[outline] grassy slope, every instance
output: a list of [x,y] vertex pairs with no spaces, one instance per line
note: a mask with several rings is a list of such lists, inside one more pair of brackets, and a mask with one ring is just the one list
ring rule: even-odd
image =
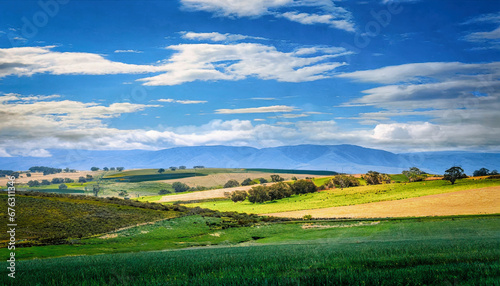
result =
[[488,179],[478,180],[465,179],[457,181],[453,186],[447,181],[440,180],[410,183],[402,183],[355,187],[351,188],[330,190],[304,195],[297,195],[277,201],[262,203],[264,204],[252,204],[247,200],[243,202],[235,203],[229,200],[189,204],[186,206],[199,206],[203,208],[208,208],[221,211],[234,211],[250,213],[269,213],[313,209],[351,205],[382,201],[396,200],[435,194],[452,192],[477,188],[500,185],[500,180],[496,179]]
[[[20,226],[15,234],[19,244],[26,243],[32,244],[64,242],[68,239],[85,237],[110,231],[127,226],[178,216],[180,212],[162,210],[146,209],[148,205],[136,202],[126,202],[115,199],[115,201],[104,199],[84,197],[78,197],[58,196],[50,194],[32,193],[18,194],[16,196],[16,223]],[[2,231],[0,235],[0,244],[4,244],[8,238],[6,231]],[[0,204],[7,205],[7,194],[0,194]],[[0,217],[6,217],[7,208],[2,208],[0,212]],[[134,204],[138,206],[125,205],[120,203]],[[3,225],[2,230],[7,226]]]
[[[394,220],[385,220],[377,224],[364,226],[304,229],[297,223],[271,224],[252,227],[211,230],[200,216],[179,218],[151,225],[138,227],[121,232],[119,237],[99,242],[96,238],[90,243],[78,247],[65,245],[61,246],[39,247],[17,250],[21,256],[30,252],[40,254],[43,248],[46,254],[62,253],[69,248],[75,250],[71,254],[104,253],[127,251],[147,250],[144,245],[153,244],[160,246],[182,245],[227,244],[261,238],[246,247],[237,247],[190,249],[182,251],[152,252],[59,258],[39,260],[17,261],[17,268],[23,271],[14,282],[27,285],[34,281],[44,285],[147,285],[155,284],[184,285],[361,285],[420,285],[424,284],[497,285],[500,277],[500,250],[498,246],[500,218],[496,216]],[[315,225],[345,226],[356,222],[310,222]],[[6,280],[6,262],[1,262],[0,279]]]

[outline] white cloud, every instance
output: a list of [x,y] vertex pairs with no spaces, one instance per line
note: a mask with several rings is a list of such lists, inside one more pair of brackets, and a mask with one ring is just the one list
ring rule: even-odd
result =
[[267,118],[274,118],[274,119],[278,118],[282,118],[291,119],[296,118],[307,117],[310,115],[303,113],[301,114],[285,114],[269,117]]
[[167,98],[169,99],[160,99],[155,101],[162,102],[172,103],[189,104],[196,104],[205,103],[208,101],[196,100],[178,100]]
[[265,40],[265,38],[249,36],[237,34],[232,34],[228,33],[222,34],[217,32],[203,33],[189,32],[183,31],[182,33],[181,31],[182,37],[182,38],[190,40],[196,40],[200,41],[207,40],[215,42],[233,42],[242,40],[246,39],[250,39]]
[[279,17],[283,17],[291,21],[292,21],[307,25],[322,24],[326,24],[338,29],[344,30],[350,32],[355,32],[354,24],[350,21],[346,19],[339,19],[333,15],[327,14],[314,14],[294,12],[286,12],[278,15]]
[[134,50],[128,49],[130,50],[115,50],[114,53],[143,53],[142,51]]
[[256,113],[272,113],[291,112],[297,110],[296,108],[292,106],[280,105],[276,105],[274,106],[258,107],[254,108],[250,108],[230,109],[218,109],[214,112],[217,114],[235,114]]
[[281,7],[293,3],[293,0],[254,0],[250,1],[246,0],[181,0],[181,2],[185,8],[195,10],[210,12],[220,16],[236,16],[240,17],[253,16],[260,16],[269,13],[269,10]]
[[160,66],[138,65],[128,64],[110,61],[97,54],[87,53],[58,52],[52,51],[53,46],[47,47],[21,47],[0,49],[0,78],[10,75],[25,76],[30,76],[37,73],[48,73],[57,75],[68,74],[77,74],[100,75],[108,74],[137,73],[156,72],[164,70]]
[[185,44],[166,47],[177,52],[161,67],[168,72],[156,76],[140,79],[144,84],[153,86],[162,85],[173,85],[200,80],[206,81],[215,80],[240,80],[250,77],[254,77],[265,80],[272,79],[285,82],[299,82],[330,78],[334,69],[346,63],[332,62],[331,59],[339,55],[332,53],[324,53],[316,56],[300,57],[293,53],[278,52],[275,47],[252,43],[242,43],[224,45],[220,44]]
[[473,42],[481,42],[483,41],[500,39],[500,27],[499,27],[494,30],[489,32],[476,32],[468,34],[465,38],[467,40]]
[[114,62],[108,60],[99,55],[88,53],[66,53],[50,51],[52,47],[29,47],[0,49],[0,78],[11,75],[22,76],[30,76],[37,73],[48,73],[57,75],[72,74],[104,75],[109,74],[150,73],[164,72],[155,76],[139,79],[146,85],[175,85],[198,80],[240,80],[250,77],[254,77],[265,80],[273,80],[289,82],[296,82],[311,81],[331,77],[334,69],[346,63],[334,62],[331,59],[347,52],[341,48],[333,49],[318,49],[319,55],[311,56],[301,56],[296,54],[277,51],[275,47],[251,43],[241,43],[239,44],[186,44],[166,47],[177,52],[172,57],[154,66],[150,65],[137,65]]
[[[246,0],[180,0],[184,8],[191,10],[210,12],[218,16],[233,17],[259,17],[265,15],[273,15],[278,18],[285,18],[289,20],[308,25],[317,24],[327,24],[334,28],[352,32],[354,31],[351,13],[341,7],[336,6],[333,1],[329,0],[254,0],[250,1]],[[296,9],[300,7],[315,7],[321,10],[323,14],[316,14],[300,13],[292,9]],[[284,12],[281,10],[288,10]]]

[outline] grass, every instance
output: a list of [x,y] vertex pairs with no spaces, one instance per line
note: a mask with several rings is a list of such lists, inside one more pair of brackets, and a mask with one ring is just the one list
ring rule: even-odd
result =
[[[59,196],[52,194],[32,192],[33,193],[16,193],[16,204],[19,208],[15,216],[17,224],[22,227],[18,228],[16,234],[17,244],[38,244],[67,243],[68,239],[80,238],[111,231],[124,227],[166,218],[171,218],[181,214],[169,208],[163,210],[150,208],[152,205],[116,199],[107,199],[79,196]],[[9,237],[5,230],[6,226],[4,223],[0,237],[0,245],[5,245]],[[7,193],[0,193],[0,204],[7,205]],[[0,212],[0,217],[7,217],[7,208],[2,208]]]
[[185,206],[197,206],[222,211],[233,211],[260,214],[313,209],[361,204],[374,202],[396,200],[457,191],[500,185],[500,179],[485,179],[479,180],[463,179],[457,181],[453,186],[447,181],[440,180],[408,183],[402,183],[362,186],[343,189],[335,189],[303,195],[295,195],[289,198],[258,204],[252,204],[247,200],[243,202],[235,203],[230,200],[188,204]]
[[[200,216],[190,216],[159,222],[153,225],[141,226],[119,232],[117,237],[104,240],[96,238],[87,240],[86,244],[34,247],[17,250],[16,258],[40,257],[43,249],[47,255],[65,254],[74,255],[115,252],[114,254],[27,260],[16,260],[16,267],[19,273],[15,280],[7,278],[6,262],[1,262],[0,279],[4,279],[4,285],[54,285],[297,285],[493,285],[499,285],[500,271],[500,249],[497,244],[500,233],[500,216],[477,216],[374,221],[361,226],[358,222],[320,222],[267,224],[241,228],[214,229],[209,226],[211,222]],[[148,249],[176,248],[188,246],[199,246],[207,244],[220,246],[204,248],[190,248],[180,251],[143,252]],[[226,247],[245,241],[249,242],[236,247]],[[310,224],[317,228],[303,228],[303,224]],[[144,251],[136,253],[116,253],[123,251]],[[331,228],[319,228],[320,224]]]

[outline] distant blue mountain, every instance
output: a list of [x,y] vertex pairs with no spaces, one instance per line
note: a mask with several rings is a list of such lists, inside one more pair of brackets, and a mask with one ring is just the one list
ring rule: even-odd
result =
[[114,151],[62,150],[50,150],[52,157],[6,157],[0,158],[0,169],[25,170],[33,166],[45,166],[86,170],[94,166],[103,167],[148,168],[156,168],[183,165],[189,167],[200,165],[208,167],[244,168],[270,168],[316,170],[325,170],[349,173],[363,173],[371,170],[388,173],[399,173],[403,170],[415,166],[430,173],[443,174],[446,169],[455,165],[461,166],[469,174],[482,167],[500,170],[500,153],[446,152],[434,152],[397,154],[381,150],[373,149],[352,145],[297,145],[258,149],[249,147],[213,146],[179,147],[155,151],[136,150]]

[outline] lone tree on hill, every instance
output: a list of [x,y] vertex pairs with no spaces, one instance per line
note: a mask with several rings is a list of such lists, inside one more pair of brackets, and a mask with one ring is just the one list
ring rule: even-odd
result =
[[159,168],[157,172],[161,174],[161,173],[165,172],[165,169],[164,168],[160,168],[160,170]]
[[467,177],[464,172],[464,171],[461,167],[455,166],[445,171],[444,178],[442,179],[450,181],[452,185],[454,184],[457,179],[465,178]]

